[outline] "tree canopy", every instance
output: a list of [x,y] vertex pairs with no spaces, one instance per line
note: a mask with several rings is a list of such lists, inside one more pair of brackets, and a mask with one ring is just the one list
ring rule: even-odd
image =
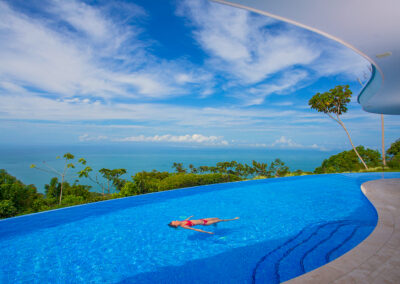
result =
[[332,119],[342,126],[345,131],[352,146],[354,151],[359,159],[366,169],[368,169],[367,165],[358,152],[351,139],[349,132],[340,118],[340,115],[347,112],[347,105],[351,100],[351,95],[352,93],[348,85],[339,85],[332,89],[328,92],[320,93],[315,94],[309,101],[311,108],[324,113],[328,115]]
[[323,113],[330,114],[341,115],[347,112],[348,108],[347,107],[347,103],[351,102],[351,97],[352,93],[348,85],[339,85],[327,92],[322,93],[318,93],[309,100],[309,104],[311,108]]
[[[353,150],[345,151],[334,155],[329,158],[324,160],[321,166],[316,168],[314,172],[319,174],[324,173],[349,172],[359,171],[364,167]],[[378,150],[373,150],[368,148],[366,149],[362,146],[358,146],[357,150],[361,156],[362,156],[369,167],[379,167],[381,164],[381,155]]]
[[393,143],[391,144],[390,148],[386,151],[388,158],[388,165],[393,168],[400,168],[400,138]]

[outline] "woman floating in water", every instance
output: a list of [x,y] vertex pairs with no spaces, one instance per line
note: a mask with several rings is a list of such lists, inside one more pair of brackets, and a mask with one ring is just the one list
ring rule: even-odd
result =
[[195,220],[189,220],[193,215],[183,220],[185,221],[173,221],[168,224],[171,227],[176,228],[180,226],[181,227],[185,229],[188,229],[196,231],[210,234],[214,234],[214,233],[206,231],[199,229],[192,228],[193,226],[200,225],[206,226],[215,224],[220,222],[224,222],[231,221],[239,219],[239,217],[235,217],[234,219],[222,219],[214,217],[215,218],[207,218]]

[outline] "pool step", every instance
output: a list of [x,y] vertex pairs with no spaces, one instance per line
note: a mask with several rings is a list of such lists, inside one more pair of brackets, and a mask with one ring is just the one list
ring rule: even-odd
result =
[[[354,239],[358,232],[362,230],[370,229],[371,224],[360,223],[355,221],[350,221],[344,220],[319,224],[306,227],[295,236],[265,255],[258,261],[253,270],[252,277],[252,283],[279,283],[285,281],[314,269],[334,259],[357,244],[357,239]],[[280,275],[286,275],[283,280]]]
[[348,238],[354,237],[355,233],[360,227],[359,225],[349,224],[343,224],[338,226],[337,230],[332,230],[331,233],[330,238],[326,240],[322,240],[321,242],[317,244],[311,249],[304,253],[300,261],[301,273],[306,273],[304,272],[310,271],[330,261],[326,261],[328,253],[336,251],[336,247],[342,246],[346,243]]

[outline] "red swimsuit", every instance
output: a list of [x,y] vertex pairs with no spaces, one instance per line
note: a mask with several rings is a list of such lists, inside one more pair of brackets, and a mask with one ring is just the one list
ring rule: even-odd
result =
[[185,220],[187,221],[183,221],[187,223],[183,226],[189,226],[190,227],[194,226],[193,222],[189,220]]
[[[185,220],[184,222],[186,222],[184,226],[188,226],[191,227],[195,225],[193,222],[189,220]],[[204,219],[198,219],[203,221],[203,225],[206,225],[208,222],[208,220]]]

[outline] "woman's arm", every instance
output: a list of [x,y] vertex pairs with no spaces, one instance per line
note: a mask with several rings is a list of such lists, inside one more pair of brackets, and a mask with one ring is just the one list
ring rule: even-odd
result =
[[210,234],[215,234],[212,232],[210,232],[199,229],[192,228],[187,226],[180,226],[183,228],[196,231]]
[[195,215],[191,215],[191,216],[185,219],[185,221],[190,219],[190,218],[194,216]]

